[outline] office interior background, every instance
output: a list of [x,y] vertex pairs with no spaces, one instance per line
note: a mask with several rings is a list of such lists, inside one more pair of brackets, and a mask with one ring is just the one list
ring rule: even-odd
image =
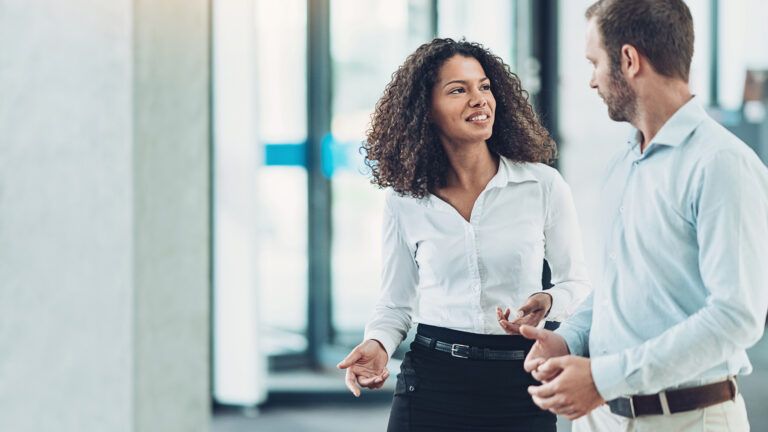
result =
[[[587,85],[592,70],[584,55],[586,0],[114,0],[104,1],[0,0],[0,347],[0,431],[352,431],[385,429],[393,384],[355,400],[344,388],[342,374],[333,368],[359,340],[379,291],[380,233],[383,192],[370,184],[359,150],[374,106],[393,72],[416,47],[436,36],[479,41],[505,60],[519,77],[559,147],[557,166],[573,190],[591,274],[596,275],[596,216],[602,169],[627,136],[629,125],[611,122],[602,101]],[[768,55],[763,28],[768,19],[768,4],[762,0],[689,0],[697,34],[690,86],[711,115],[744,140],[768,163]],[[741,382],[754,430],[768,430],[768,338],[749,351],[756,371]],[[399,352],[389,368],[397,372]]]

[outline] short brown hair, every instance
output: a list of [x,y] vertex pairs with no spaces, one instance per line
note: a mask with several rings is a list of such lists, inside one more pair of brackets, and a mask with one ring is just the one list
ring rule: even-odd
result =
[[599,0],[588,8],[585,15],[587,19],[595,18],[612,66],[616,70],[620,67],[621,47],[625,44],[631,45],[650,61],[653,67],[659,74],[688,81],[694,46],[693,20],[689,9],[683,0]]
[[454,55],[477,59],[491,83],[491,90],[496,102],[495,118],[491,137],[486,141],[491,153],[504,156],[516,162],[549,162],[555,157],[556,147],[547,130],[543,127],[528,100],[528,94],[522,87],[519,79],[502,60],[480,44],[449,39],[435,39],[418,48],[393,75],[375,109],[366,141],[361,148],[365,153],[365,162],[371,171],[373,184],[383,188],[390,187],[399,194],[422,198],[431,190],[445,185],[449,163],[434,125],[429,118],[432,91],[442,65]]

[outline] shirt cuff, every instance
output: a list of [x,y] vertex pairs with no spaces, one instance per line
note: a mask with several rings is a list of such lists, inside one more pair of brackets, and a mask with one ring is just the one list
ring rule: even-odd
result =
[[383,330],[373,329],[365,332],[363,340],[367,340],[372,339],[378,340],[383,346],[389,357],[391,357],[401,342],[402,340],[398,334],[398,336],[394,336]]
[[563,324],[554,332],[564,338],[570,354],[584,357],[588,357],[589,355],[588,345],[585,340],[586,338],[581,336],[577,330],[570,328],[567,324]]
[[570,302],[571,294],[562,288],[554,287],[538,292],[548,294],[552,297],[552,304],[548,313],[546,319],[552,321],[562,321],[568,316],[567,307]]
[[633,395],[634,391],[629,385],[624,375],[625,364],[621,353],[607,355],[598,357],[592,357],[591,362],[591,369],[593,380],[598,391],[603,398],[607,401],[623,396]]

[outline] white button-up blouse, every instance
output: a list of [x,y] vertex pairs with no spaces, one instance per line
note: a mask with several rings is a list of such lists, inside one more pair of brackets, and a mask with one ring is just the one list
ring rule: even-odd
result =
[[413,322],[482,334],[505,334],[496,319],[496,307],[510,307],[513,311],[524,303],[529,296],[541,290],[542,264],[545,257],[551,269],[553,287],[547,291],[554,298],[548,319],[561,320],[570,314],[591,289],[582,252],[581,237],[570,189],[556,170],[544,164],[514,162],[502,157],[496,174],[476,200],[468,222],[450,205],[431,193],[421,199],[399,195],[390,190],[387,194],[384,212],[382,284],[381,293],[372,317],[366,326],[365,339],[378,339],[390,356],[404,338]]

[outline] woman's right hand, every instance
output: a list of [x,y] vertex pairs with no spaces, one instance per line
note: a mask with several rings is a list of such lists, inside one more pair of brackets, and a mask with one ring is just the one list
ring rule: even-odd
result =
[[377,389],[382,387],[389,375],[389,371],[386,367],[389,359],[389,356],[383,346],[376,340],[370,339],[363,342],[353,349],[337,366],[340,369],[346,369],[346,376],[345,381],[348,388],[356,397],[360,397],[360,390],[359,386],[371,389]]

